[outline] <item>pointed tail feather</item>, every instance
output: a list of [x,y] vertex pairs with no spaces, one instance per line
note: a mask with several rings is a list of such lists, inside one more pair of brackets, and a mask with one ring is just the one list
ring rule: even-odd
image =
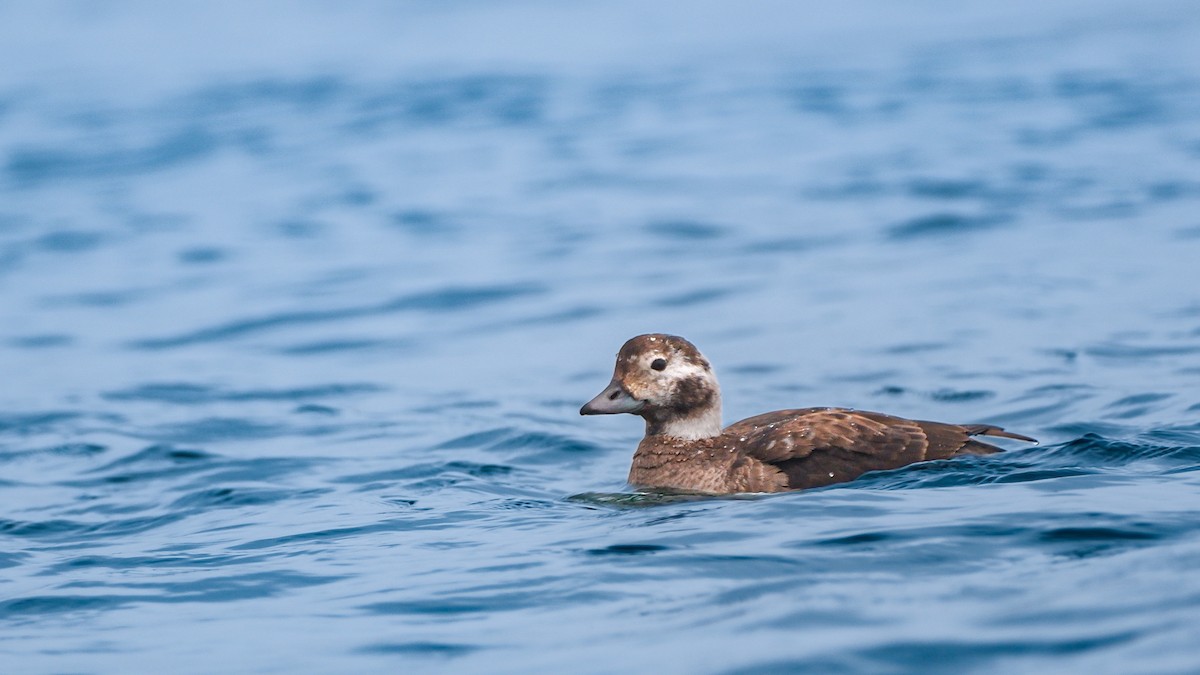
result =
[[982,435],[987,436],[1001,437],[1030,442],[1036,444],[1040,443],[1036,439],[1026,436],[1006,431],[1002,427],[984,424],[961,425],[962,427],[970,436]]

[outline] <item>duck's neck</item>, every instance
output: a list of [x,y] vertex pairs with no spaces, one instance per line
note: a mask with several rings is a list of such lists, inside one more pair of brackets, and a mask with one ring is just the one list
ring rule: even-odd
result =
[[703,408],[692,412],[686,416],[675,414],[664,416],[646,417],[646,436],[652,436],[657,435],[666,436],[683,440],[697,440],[716,437],[720,435],[722,430],[721,421],[721,408],[719,400]]

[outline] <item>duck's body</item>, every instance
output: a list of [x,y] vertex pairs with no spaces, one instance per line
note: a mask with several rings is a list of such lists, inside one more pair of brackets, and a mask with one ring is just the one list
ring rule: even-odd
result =
[[890,469],[925,460],[942,459],[965,454],[991,454],[1001,449],[970,437],[982,434],[1027,439],[987,425],[964,426],[909,420],[878,413],[835,408],[812,408],[771,412],[729,425],[719,436],[689,441],[662,435],[648,435],[641,441],[633,459],[628,481],[634,485],[718,493],[745,492],[773,492],[817,487],[851,480],[869,471]]
[[646,433],[633,458],[628,482],[638,486],[722,494],[742,492],[774,492],[817,487],[851,480],[869,471],[890,469],[925,460],[999,452],[999,448],[971,438],[982,434],[1028,441],[1034,440],[990,425],[958,425],[905,419],[879,413],[838,408],[808,408],[768,412],[720,429],[720,390],[709,363],[690,342],[675,336],[654,334],[635,337],[622,346],[611,385],[581,409],[581,414],[633,413],[646,419]]

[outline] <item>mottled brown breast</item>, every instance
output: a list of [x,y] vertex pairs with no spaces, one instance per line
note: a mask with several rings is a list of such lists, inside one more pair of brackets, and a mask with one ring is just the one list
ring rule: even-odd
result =
[[[751,466],[735,447],[725,442],[723,437],[691,441],[684,441],[654,434],[643,439],[634,455],[628,479],[631,484],[643,487],[723,494],[735,492],[776,491],[786,489],[786,479],[779,470],[754,460],[748,460],[758,467]],[[757,485],[766,485],[775,484],[774,489],[757,489]],[[752,487],[747,481],[752,473],[756,484]]]

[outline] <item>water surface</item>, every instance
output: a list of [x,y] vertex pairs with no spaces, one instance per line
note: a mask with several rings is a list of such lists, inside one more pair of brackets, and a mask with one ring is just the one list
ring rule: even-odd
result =
[[[0,651],[6,672],[844,672],[1195,672],[1200,601],[1200,278],[1200,17],[1187,2],[948,3],[664,3],[265,3],[179,7],[146,2],[5,4],[0,14],[0,492]],[[1001,424],[1044,441],[999,455],[919,465],[801,494],[705,499],[635,495],[623,481],[641,429],[635,418],[579,418],[577,408],[605,385],[619,344],[648,330],[687,335],[713,360],[724,389],[727,421],[782,407],[844,405],[930,419]]]

